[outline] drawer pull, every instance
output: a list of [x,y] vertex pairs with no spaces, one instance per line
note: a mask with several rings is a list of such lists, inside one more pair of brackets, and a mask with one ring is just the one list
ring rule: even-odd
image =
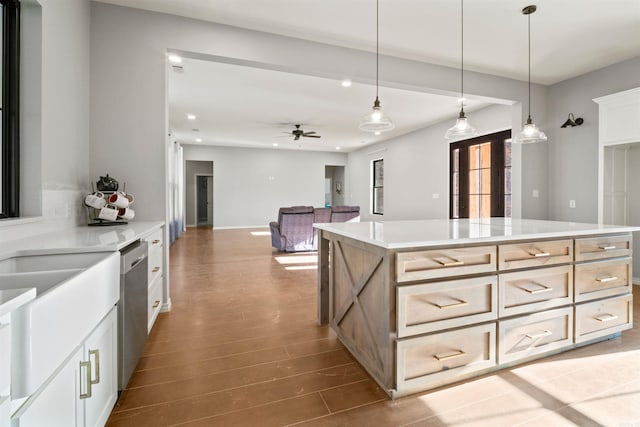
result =
[[616,249],[616,247],[615,245],[611,246],[613,245],[601,244],[603,245],[599,245],[599,248],[603,250],[604,251],[612,250]]
[[553,289],[552,287],[548,287],[538,283],[534,282],[531,284],[537,287],[535,289],[531,289],[527,287],[522,287],[521,289],[529,293],[530,294],[538,294],[552,291]]
[[154,241],[153,239],[152,244],[154,244],[154,245],[159,243],[161,241],[158,239],[155,240]]
[[610,276],[606,277],[597,277],[595,280],[601,283],[605,283],[614,281],[619,279],[615,276]]
[[449,304],[445,304],[433,303],[433,305],[434,305],[440,309],[444,309],[455,308],[459,307],[466,306],[469,304],[467,301],[459,300],[455,300],[457,301]]
[[160,301],[158,300],[156,300],[153,305],[152,308],[154,308],[154,309],[158,307],[160,303]]
[[436,257],[432,259],[442,265],[442,266],[447,267],[464,265],[464,261],[459,260],[449,257]]
[[549,252],[545,252],[533,250],[529,251],[528,251],[531,256],[538,257],[550,257],[551,254]]
[[92,354],[95,358],[95,379],[90,381],[91,385],[95,385],[100,383],[100,353],[99,349],[95,349],[97,350],[90,350],[88,353],[90,358]]
[[618,319],[618,316],[606,313],[594,317],[594,319],[600,322],[607,322],[612,321]]
[[152,271],[154,273],[159,271],[160,269],[160,267],[154,267]]
[[525,334],[526,337],[531,339],[533,340],[542,338],[547,336],[552,335],[552,332],[548,330],[542,330],[542,331],[535,333],[529,333]]
[[452,352],[450,352],[437,354],[433,356],[436,360],[441,361],[451,360],[452,359],[467,355],[467,353],[462,350],[456,350]]
[[[86,384],[86,393],[82,393],[80,390],[79,398],[84,399],[91,398],[92,396],[91,370],[91,361],[79,361],[80,369],[80,373],[79,375],[82,382],[82,367],[86,368],[86,378],[85,376]],[[80,389],[82,389],[82,384],[80,384]]]

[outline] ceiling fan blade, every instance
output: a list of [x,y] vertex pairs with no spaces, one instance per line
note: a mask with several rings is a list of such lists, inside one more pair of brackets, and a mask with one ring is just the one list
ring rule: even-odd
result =
[[312,131],[306,132],[306,131],[302,133],[306,136],[307,135],[318,133],[316,131]]
[[321,138],[321,136],[319,135],[305,135],[307,134],[303,135],[304,137],[315,138]]

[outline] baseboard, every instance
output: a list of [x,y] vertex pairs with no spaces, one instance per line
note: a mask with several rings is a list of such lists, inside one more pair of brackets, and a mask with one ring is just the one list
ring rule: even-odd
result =
[[632,284],[635,285],[640,286],[640,278],[638,278],[634,277],[633,279],[632,277]]
[[223,227],[215,226],[214,227],[215,230],[236,229],[257,229],[255,228],[262,229],[267,229],[270,227],[263,225],[255,225],[253,226],[247,225],[245,226],[227,226]]
[[167,302],[163,304],[160,311],[163,312],[169,312],[171,309],[172,303],[170,297]]

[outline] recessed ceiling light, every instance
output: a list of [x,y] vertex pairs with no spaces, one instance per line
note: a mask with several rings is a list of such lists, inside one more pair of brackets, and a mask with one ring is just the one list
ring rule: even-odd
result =
[[182,59],[180,56],[173,54],[171,56],[170,54],[168,58],[170,62],[175,63],[177,64],[182,63]]
[[187,114],[187,118],[190,120],[196,120],[196,116],[193,114]]
[[463,97],[459,98],[457,100],[458,103],[466,103],[467,101],[467,99]]
[[377,135],[381,135],[381,132],[380,131],[376,131],[375,130],[374,135],[379,136]]
[[196,138],[195,141],[198,142],[202,142],[202,138]]
[[279,147],[277,146],[280,144],[276,143],[271,144],[275,147]]
[[336,147],[336,150],[341,150],[341,147],[337,146],[339,147]]
[[341,84],[342,87],[350,87],[352,85],[352,81],[350,79],[346,79],[342,81]]

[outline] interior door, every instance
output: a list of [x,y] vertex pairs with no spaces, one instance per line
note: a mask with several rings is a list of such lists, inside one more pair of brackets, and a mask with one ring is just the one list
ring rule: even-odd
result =
[[207,190],[206,194],[207,214],[207,225],[213,225],[213,176],[207,176]]

